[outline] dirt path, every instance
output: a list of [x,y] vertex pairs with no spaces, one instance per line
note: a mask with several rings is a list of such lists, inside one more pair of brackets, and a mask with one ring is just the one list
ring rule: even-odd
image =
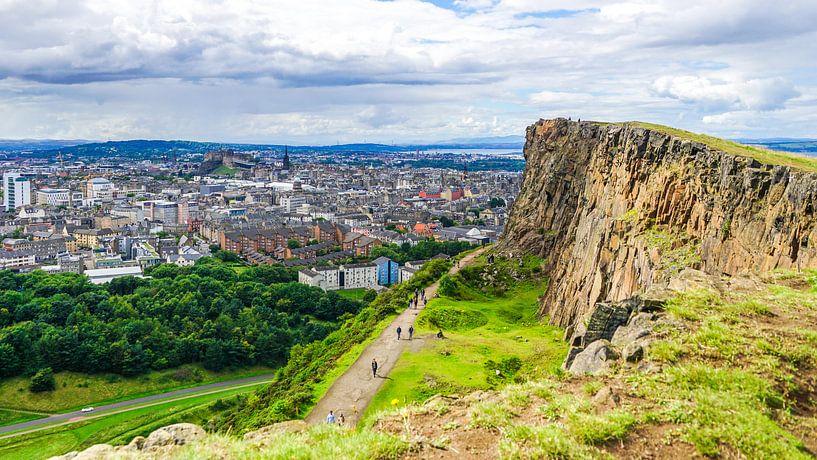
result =
[[[422,305],[417,309],[406,309],[366,348],[348,370],[337,379],[305,419],[309,423],[323,422],[331,409],[338,417],[343,414],[347,425],[355,426],[365,410],[388,376],[401,354],[411,342],[407,338],[409,326],[413,324],[417,316],[422,309]],[[488,248],[481,248],[464,257],[458,266],[451,267],[448,274],[458,273],[460,267],[465,267]],[[426,288],[426,298],[432,298],[437,292],[439,281]],[[373,378],[371,367],[372,359],[376,359],[378,366],[378,376]],[[396,329],[400,325],[403,331],[402,339],[398,341],[396,335]]]

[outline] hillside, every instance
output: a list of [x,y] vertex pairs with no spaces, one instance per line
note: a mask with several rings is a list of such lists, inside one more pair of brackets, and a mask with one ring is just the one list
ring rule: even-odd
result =
[[[439,295],[417,319],[418,334],[431,335],[440,327],[448,338],[422,342],[399,359],[361,427],[310,425],[298,420],[324,389],[319,377],[350,363],[348,356],[367,335],[404,304],[408,291],[399,288],[380,297],[325,341],[295,350],[279,381],[222,420],[223,433],[213,435],[191,426],[171,427],[123,447],[99,446],[95,452],[122,458],[481,458],[689,458],[694,457],[807,459],[817,454],[817,227],[817,175],[795,157],[762,151],[684,132],[641,124],[580,123],[560,119],[537,122],[527,130],[525,179],[500,245],[478,263],[440,281]],[[422,282],[443,274],[442,267]]]

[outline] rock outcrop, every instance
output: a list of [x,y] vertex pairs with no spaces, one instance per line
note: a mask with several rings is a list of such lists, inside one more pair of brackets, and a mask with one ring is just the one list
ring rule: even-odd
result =
[[732,155],[695,142],[627,124],[604,124],[557,119],[540,121],[528,128],[525,152],[527,162],[522,189],[514,205],[499,249],[508,252],[523,250],[547,258],[550,282],[539,312],[550,317],[552,323],[571,328],[599,302],[623,301],[655,284],[664,282],[687,267],[715,275],[817,267],[817,175],[783,166],[767,165],[746,157]]
[[106,444],[100,444],[92,446],[80,452],[72,452],[59,456],[50,458],[52,460],[96,460],[116,458],[120,459],[133,458],[156,459],[167,458],[172,451],[181,446],[200,440],[206,436],[204,429],[195,424],[185,423],[179,423],[160,428],[154,431],[146,438],[139,436],[135,437],[130,443],[124,446],[113,446]]

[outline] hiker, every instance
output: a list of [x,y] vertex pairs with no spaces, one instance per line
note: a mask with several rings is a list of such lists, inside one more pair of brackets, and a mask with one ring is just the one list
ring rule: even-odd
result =
[[345,424],[345,418],[343,413],[341,413],[339,418],[340,422],[341,425]]
[[442,330],[440,329],[437,334],[437,338],[440,339],[444,338],[444,336]]
[[427,299],[424,299],[424,307],[427,306]]
[[330,410],[329,414],[326,419],[326,422],[330,424],[334,424],[336,419],[334,414],[333,411]]
[[400,326],[398,326],[396,330],[397,336],[397,340],[400,340],[402,330]]
[[377,373],[378,365],[377,361],[374,359],[373,358],[371,365],[372,370],[373,374],[373,378],[377,377]]
[[413,325],[411,325],[408,330],[409,334],[409,340],[411,340],[412,339],[414,330]]
[[426,294],[425,290],[423,290],[421,296],[424,301],[425,299],[425,292]]

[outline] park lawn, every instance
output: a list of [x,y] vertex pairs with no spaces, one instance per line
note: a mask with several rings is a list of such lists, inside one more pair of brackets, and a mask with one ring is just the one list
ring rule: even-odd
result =
[[115,445],[126,444],[136,436],[146,436],[158,428],[179,422],[203,423],[216,411],[228,407],[231,400],[239,395],[258,390],[259,384],[185,399],[158,404],[112,415],[8,438],[0,440],[0,460],[9,459],[42,459],[76,450],[81,450],[95,444],[108,443]]
[[71,372],[60,372],[55,374],[56,389],[50,392],[36,393],[29,391],[29,379],[24,377],[16,377],[0,380],[0,408],[38,411],[52,413],[74,410],[89,405],[99,405],[184,388],[240,378],[274,373],[273,369],[261,366],[251,367],[237,370],[217,372],[209,371],[199,366],[190,365],[179,368],[152,372],[141,376],[127,378],[114,374],[97,374],[93,375]]
[[356,288],[358,289],[339,290],[335,291],[341,296],[351,300],[362,301],[364,296],[368,289],[362,288]]
[[31,413],[11,411],[5,410],[0,409],[0,426],[8,425],[12,424],[19,423],[44,417],[43,415],[39,415]]
[[[538,297],[545,289],[544,283],[528,283],[519,286],[502,297],[481,296],[478,300],[456,300],[444,297],[433,299],[418,318],[415,335],[426,337],[426,342],[417,349],[403,353],[381,389],[367,409],[364,419],[384,408],[422,401],[436,394],[452,394],[492,388],[487,379],[486,360],[498,361],[517,356],[524,364],[519,374],[531,378],[556,373],[567,352],[567,347],[562,338],[563,331],[557,327],[547,325],[537,319]],[[428,318],[436,310],[459,311],[465,325],[457,330],[446,329],[444,341],[433,336],[437,329],[428,324]]]

